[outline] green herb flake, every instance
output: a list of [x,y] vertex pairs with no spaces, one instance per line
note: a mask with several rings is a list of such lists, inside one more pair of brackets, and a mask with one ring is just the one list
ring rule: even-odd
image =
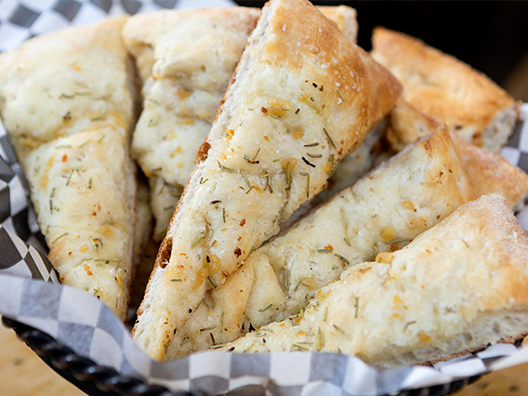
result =
[[203,184],[208,181],[208,178],[204,180],[203,181],[203,177],[201,177],[200,180],[200,184]]
[[259,309],[259,312],[263,312],[269,309],[272,305],[271,303]]
[[322,154],[317,154],[307,153],[307,157],[308,156],[312,158],[322,158]]
[[270,116],[275,119],[280,119],[281,117],[277,115],[271,114]]
[[88,187],[86,188],[91,189],[92,187],[92,178],[89,178]]
[[214,280],[211,276],[208,276],[207,278],[211,284],[216,290],[217,286],[217,285]]
[[333,254],[340,259],[345,265],[350,265],[350,261],[346,259],[346,258],[339,254],[335,253]]
[[223,222],[225,225],[226,221],[226,213],[225,208],[222,208],[222,212]]
[[68,186],[71,180],[72,176],[74,172],[74,169],[71,169],[66,183],[66,186]]
[[344,331],[339,327],[337,325],[333,324],[333,327],[338,331],[343,334],[344,334]]
[[233,173],[234,173],[234,170],[231,169],[222,165],[219,160],[218,162],[217,160],[217,162],[221,170],[226,171]]
[[174,279],[171,279],[172,282],[182,282],[182,279],[178,278]]
[[337,90],[338,95],[339,95],[343,102],[345,101],[345,97],[344,96],[341,92],[340,90]]
[[319,326],[318,330],[317,339],[317,351],[321,351],[323,347],[323,337],[322,332]]
[[50,194],[50,198],[53,198],[55,193],[56,188],[54,187],[53,187]]
[[406,238],[402,238],[400,239],[395,239],[388,242],[388,244],[390,244],[402,242],[409,242],[413,239]]
[[330,145],[334,148],[336,148],[336,147],[332,139],[329,134],[325,128],[323,128],[323,130],[328,140]]
[[249,187],[247,188],[251,188],[251,185],[247,177],[245,172],[243,171],[241,171],[242,177],[243,175],[244,181],[245,181],[247,186]]
[[294,348],[298,348],[300,350],[308,351],[309,349],[303,346],[298,344],[299,343],[295,343],[293,344],[292,345],[292,349]]
[[215,324],[213,325],[212,325],[208,327],[200,329],[199,331],[203,332],[204,331],[215,329],[218,326]]
[[375,214],[370,217],[372,218],[376,218],[377,216],[377,214]]
[[89,236],[90,240],[94,250],[97,252],[98,252],[99,245],[98,245],[92,237],[93,236]]
[[103,262],[107,263],[112,262],[120,262],[120,259],[106,258],[99,258],[101,259],[96,259],[93,261],[98,262]]
[[407,332],[406,331],[408,327],[409,326],[416,323],[416,321],[411,321],[406,323],[404,328],[403,331],[403,332]]
[[354,318],[357,318],[358,317],[359,303],[359,298],[357,297],[354,298],[354,303],[355,311]]
[[182,347],[189,341],[189,337],[185,337],[182,341],[180,345]]
[[213,345],[208,348],[213,350],[221,348],[226,346],[228,344],[215,344],[217,345]]
[[325,312],[323,317],[323,321],[326,322],[328,313],[328,307],[325,307]]
[[92,123],[93,122],[105,120],[105,117],[99,116],[97,117],[91,118]]
[[154,126],[158,123],[160,116],[161,115],[157,114],[149,120],[148,125],[150,127]]
[[331,249],[318,249],[317,252],[320,253],[331,253],[334,251]]
[[191,245],[191,248],[194,248],[199,241],[207,237],[207,234],[202,234],[200,235],[194,239]]
[[294,292],[296,292],[301,284],[302,282],[302,280],[299,280],[293,291]]
[[346,244],[350,247],[351,247],[351,243],[349,239],[345,237],[344,240]]
[[102,142],[102,141],[105,137],[104,133],[97,141],[98,143]]
[[60,239],[69,234],[68,232],[62,234],[50,243],[52,244],[52,245],[58,241]]

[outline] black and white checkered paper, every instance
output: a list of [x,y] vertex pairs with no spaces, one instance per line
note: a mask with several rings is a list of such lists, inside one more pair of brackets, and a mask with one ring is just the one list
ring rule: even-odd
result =
[[[0,314],[44,331],[80,354],[90,358],[99,364],[113,367],[122,374],[145,378],[148,382],[164,385],[172,390],[201,390],[213,394],[285,396],[358,395],[376,395],[449,383],[455,380],[528,362],[528,349],[507,344],[492,346],[483,351],[437,364],[433,367],[407,367],[384,371],[373,369],[357,358],[339,354],[298,352],[263,354],[233,354],[216,351],[198,353],[184,359],[163,363],[152,361],[133,342],[127,329],[111,311],[92,295],[60,284],[55,273],[46,257],[34,213],[28,203],[27,185],[0,122]],[[15,48],[23,41],[34,36],[71,25],[79,25],[100,20],[110,15],[151,11],[163,8],[179,8],[232,5],[231,0],[157,0],[140,2],[135,0],[0,0],[0,51]],[[528,172],[528,112],[528,104],[522,106],[522,118],[501,155]],[[517,215],[524,228],[528,228],[528,209]]]

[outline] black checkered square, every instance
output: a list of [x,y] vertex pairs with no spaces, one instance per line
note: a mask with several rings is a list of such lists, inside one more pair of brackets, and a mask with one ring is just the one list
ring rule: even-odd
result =
[[19,4],[9,19],[10,22],[21,27],[25,27],[27,28],[31,27],[35,20],[39,17],[40,13],[32,10],[20,4]]
[[81,7],[81,3],[77,1],[73,0],[59,0],[53,8],[53,10],[57,12],[63,16],[71,22],[75,17],[79,11]]

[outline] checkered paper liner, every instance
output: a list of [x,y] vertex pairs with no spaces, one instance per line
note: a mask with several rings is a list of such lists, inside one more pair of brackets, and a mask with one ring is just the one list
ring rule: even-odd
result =
[[[172,390],[200,390],[213,394],[235,391],[239,394],[264,394],[274,396],[307,395],[378,395],[402,390],[433,386],[523,363],[528,362],[528,349],[508,344],[498,344],[478,353],[468,355],[437,364],[433,367],[407,367],[383,371],[373,369],[357,358],[339,354],[298,352],[262,354],[234,354],[212,351],[194,354],[187,358],[160,364],[147,357],[133,342],[127,329],[110,310],[90,294],[60,284],[56,274],[45,255],[45,244],[37,226],[35,214],[28,202],[28,189],[3,127],[0,122],[0,314],[43,331],[71,348],[80,355],[88,357],[100,365],[111,366],[124,375],[140,377],[151,383],[164,385]],[[156,0],[148,1],[122,0],[118,1],[104,0],[0,0],[0,51],[15,48],[23,41],[36,35],[72,25],[79,25],[100,20],[110,15],[151,11],[163,8],[179,8],[232,5],[231,0]],[[528,104],[521,108],[521,119],[501,155],[528,172]],[[517,215],[524,228],[528,228],[528,209]]]

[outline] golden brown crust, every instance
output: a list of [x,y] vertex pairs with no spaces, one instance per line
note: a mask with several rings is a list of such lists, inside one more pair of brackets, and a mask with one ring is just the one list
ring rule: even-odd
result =
[[452,136],[457,153],[475,192],[479,196],[500,191],[505,195],[511,208],[516,208],[524,203],[524,199],[528,196],[528,175],[521,169],[513,165],[502,157],[477,147],[467,142],[454,134]]
[[[498,114],[517,106],[515,101],[503,90],[484,75],[455,58],[426,45],[420,40],[401,33],[378,27],[373,32],[373,57],[395,74],[405,88],[403,96],[409,103],[440,122],[445,122],[454,131],[462,135],[466,139],[480,146],[498,144],[485,142],[484,130],[492,123]],[[499,147],[487,147],[495,152]]]

